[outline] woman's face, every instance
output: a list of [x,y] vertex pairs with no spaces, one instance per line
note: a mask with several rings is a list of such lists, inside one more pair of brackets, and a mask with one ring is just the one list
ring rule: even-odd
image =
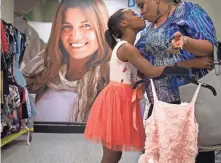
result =
[[150,22],[154,22],[156,21],[157,13],[157,0],[136,0],[137,5],[140,9],[141,13],[142,16],[143,14],[144,19]]
[[75,59],[82,59],[87,57],[93,54],[98,48],[98,44],[97,37],[95,32],[92,28],[92,24],[88,21],[82,9],[78,8],[70,8],[66,10],[64,17],[64,19],[61,30],[61,34],[60,39],[64,47],[69,54],[69,55]]

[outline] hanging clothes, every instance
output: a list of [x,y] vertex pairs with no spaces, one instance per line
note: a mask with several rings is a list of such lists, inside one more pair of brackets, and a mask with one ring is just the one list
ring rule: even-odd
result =
[[22,87],[24,88],[26,85],[25,79],[24,78],[21,72],[19,66],[20,68],[20,58],[23,56],[24,52],[24,51],[26,47],[25,40],[26,42],[26,37],[16,30],[13,33],[13,34],[15,41],[15,45],[13,46],[15,51],[14,52],[15,56],[14,57],[13,64],[13,68],[14,70],[13,75],[15,79],[17,84]]
[[20,131],[21,125],[21,120],[30,118],[35,115],[35,108],[30,99],[30,95],[26,87],[26,83],[24,78],[20,70],[20,65],[27,45],[26,41],[27,41],[26,35],[21,33],[11,24],[6,23],[4,20],[1,20],[1,42],[2,40],[1,49],[1,107],[1,138],[6,136]]
[[4,23],[2,19],[1,21],[1,39],[3,52],[8,52],[8,47],[9,49],[8,45],[8,41],[6,37],[6,33],[5,32],[3,23]]
[[148,163],[148,161],[152,159],[154,163],[195,163],[195,159],[197,155],[198,151],[197,139],[198,135],[198,124],[195,119],[194,112],[194,108],[196,99],[198,95],[201,85],[198,86],[192,99],[191,103],[171,104],[164,102],[158,100],[153,82],[151,78],[151,84],[153,93],[154,101],[154,105],[153,112],[150,118],[145,121],[145,130],[146,136],[145,149],[145,153],[139,158],[139,163]]

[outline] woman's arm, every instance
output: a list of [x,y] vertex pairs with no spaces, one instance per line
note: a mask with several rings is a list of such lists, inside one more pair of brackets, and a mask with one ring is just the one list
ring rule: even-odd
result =
[[206,40],[198,40],[190,38],[191,37],[186,37],[187,41],[188,42],[184,45],[183,49],[191,53],[196,55],[197,56],[208,56],[213,55],[213,48],[214,50],[213,44]]
[[154,67],[149,61],[145,59],[133,45],[129,44],[123,44],[118,50],[117,56],[120,60],[125,62],[128,61],[132,63],[138,70],[146,76],[151,77],[157,77],[161,75],[165,67],[165,66]]
[[214,48],[212,43],[211,43],[207,40],[200,40],[194,39],[190,37],[186,36],[183,36],[180,32],[176,32],[174,35],[174,39],[172,40],[171,44],[173,48],[180,48],[193,54],[196,56],[209,56],[213,54],[213,50]]
[[[185,8],[188,10],[185,10],[184,14],[183,19],[175,23],[177,24],[179,29],[178,31],[182,33],[177,33],[175,34],[175,38],[180,39],[178,46],[188,52],[196,56],[210,56],[213,52],[213,46],[216,45],[216,32],[214,24],[211,18],[210,17],[202,7],[196,4],[190,2],[186,3],[185,4]],[[184,37],[182,36],[185,35]]]
[[182,67],[189,69],[195,68],[200,69],[210,69],[213,64],[213,59],[209,57],[202,57],[194,59],[181,62],[177,63],[177,66]]

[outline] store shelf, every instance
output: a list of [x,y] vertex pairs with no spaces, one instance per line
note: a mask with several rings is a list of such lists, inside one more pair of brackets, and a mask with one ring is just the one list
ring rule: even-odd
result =
[[[22,135],[28,132],[27,131],[26,129],[22,129],[21,131],[15,134],[13,134],[2,139],[1,140],[1,147],[12,141]],[[32,132],[35,130],[32,128],[30,128],[29,131]]]

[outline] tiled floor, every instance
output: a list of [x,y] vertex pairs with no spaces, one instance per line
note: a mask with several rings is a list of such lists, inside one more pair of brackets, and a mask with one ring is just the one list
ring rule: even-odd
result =
[[[30,147],[26,145],[25,137],[22,137],[16,140],[2,148],[2,163],[100,163],[102,155],[102,148],[97,144],[86,142],[82,134],[47,134],[33,133],[33,140]],[[139,153],[124,153],[122,159],[120,163],[138,163]],[[221,160],[221,157],[217,157],[217,159]],[[221,162],[216,163],[221,163]]]
[[[100,163],[102,155],[102,149],[99,145],[85,141],[85,140],[82,134],[47,134],[33,133],[33,140],[31,146],[27,146],[25,141],[25,137],[19,139],[14,141],[2,149],[2,163]],[[121,163],[138,163],[139,153],[124,153]]]

